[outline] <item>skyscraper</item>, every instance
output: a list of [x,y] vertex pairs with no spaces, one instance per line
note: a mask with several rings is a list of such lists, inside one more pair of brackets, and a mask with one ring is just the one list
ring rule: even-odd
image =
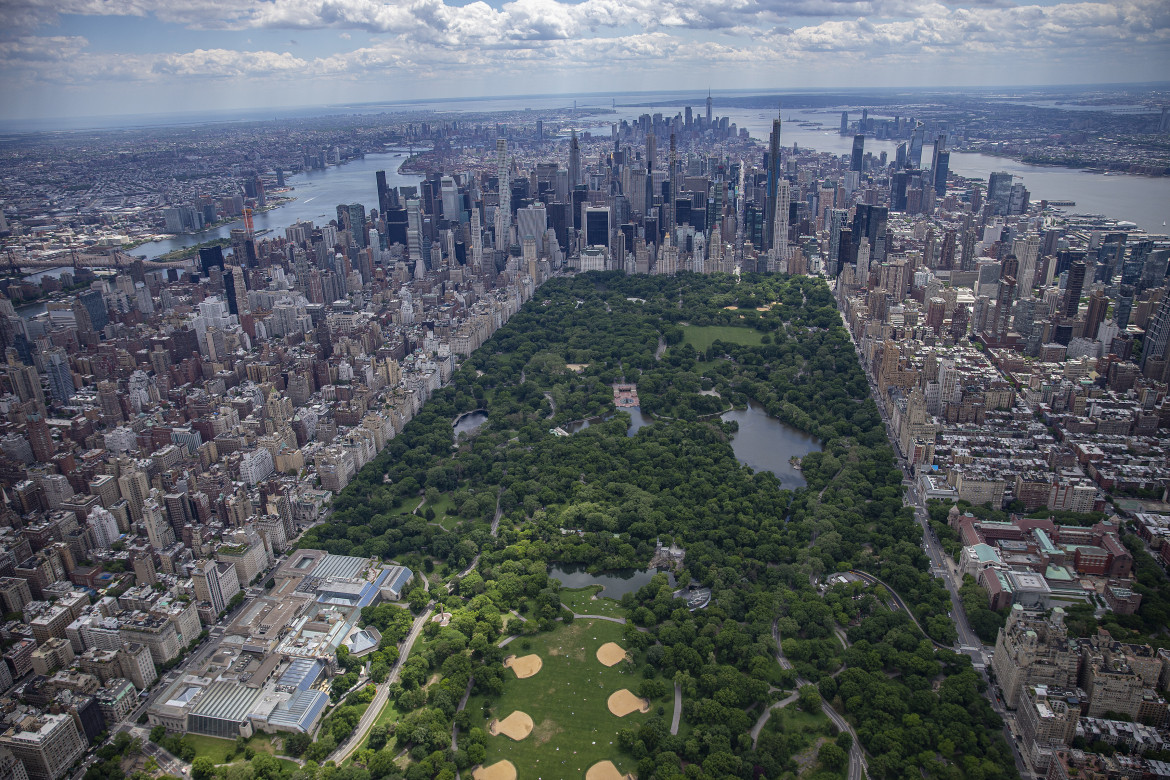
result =
[[573,188],[582,183],[581,178],[580,149],[579,142],[575,129],[571,134],[569,161],[569,180],[570,188]]
[[710,127],[712,120],[712,105],[713,103],[711,94],[709,89],[709,94],[706,100],[706,123],[707,127]]
[[1170,343],[1170,295],[1163,295],[1157,313],[1149,322],[1143,346],[1141,368],[1143,374],[1147,374],[1147,369],[1152,361],[1162,361],[1166,358],[1167,348]]
[[939,135],[935,144],[932,163],[932,181],[937,197],[945,197],[946,189],[946,184],[949,168],[949,153],[945,148],[945,135]]
[[846,135],[848,130],[848,111],[842,111],[841,114],[840,126],[839,135]]
[[1076,260],[1069,267],[1064,299],[1061,308],[1061,314],[1070,319],[1076,316],[1078,310],[1086,273],[1087,265],[1084,260]]
[[992,172],[989,177],[987,196],[987,201],[992,207],[992,213],[996,215],[1008,215],[1010,206],[1012,182],[1012,174],[1008,172]]
[[779,240],[776,230],[778,183],[780,176],[780,153],[782,121],[779,115],[773,121],[769,142],[769,148],[767,166],[767,200],[765,216],[765,249],[775,248]]
[[908,157],[909,167],[916,169],[921,168],[921,159],[925,130],[922,123],[918,122],[912,132]]
[[850,170],[861,173],[863,169],[865,135],[858,133],[854,138],[852,149],[852,153]]
[[75,388],[67,354],[64,349],[59,347],[47,350],[44,357],[46,371],[52,396],[58,403],[66,404],[73,398]]

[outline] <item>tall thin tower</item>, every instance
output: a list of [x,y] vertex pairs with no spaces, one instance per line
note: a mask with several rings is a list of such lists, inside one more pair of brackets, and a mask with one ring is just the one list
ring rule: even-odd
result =
[[781,119],[778,111],[778,116],[773,121],[772,129],[769,142],[769,153],[767,175],[767,199],[765,219],[765,248],[774,248],[776,244],[776,218],[778,187],[778,181],[780,174]]
[[676,226],[676,222],[675,201],[677,189],[677,155],[676,136],[673,131],[670,136],[669,167],[668,171],[669,187],[669,202],[667,206],[669,217],[668,223],[670,231],[673,232]]
[[709,94],[706,100],[706,123],[709,128],[712,123],[712,107],[713,103],[710,88],[709,90]]
[[580,150],[578,138],[575,130],[573,129],[570,144],[569,167],[569,185],[571,190],[581,183],[580,178]]

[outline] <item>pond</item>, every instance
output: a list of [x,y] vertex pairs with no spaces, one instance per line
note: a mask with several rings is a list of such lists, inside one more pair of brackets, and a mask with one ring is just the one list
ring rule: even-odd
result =
[[473,435],[488,419],[488,413],[482,410],[476,410],[462,414],[453,421],[455,439],[459,438],[460,434]]
[[[632,437],[642,428],[654,422],[653,417],[641,411],[640,407],[625,407],[621,411],[628,413],[631,419],[630,425],[627,432],[627,436]],[[577,421],[563,426],[565,431],[571,434],[576,433],[587,428],[592,424],[613,419],[616,413],[606,415],[606,416]]]
[[770,471],[780,480],[783,487],[793,489],[804,486],[806,482],[799,470],[795,469],[789,460],[794,456],[799,457],[822,449],[821,443],[814,437],[789,426],[768,414],[763,406],[750,400],[746,409],[736,409],[723,414],[721,420],[738,422],[739,430],[733,436],[731,442],[737,460],[757,471]]
[[[618,600],[625,594],[634,592],[649,583],[653,576],[660,572],[656,569],[637,570],[633,569],[617,570],[594,575],[587,572],[584,567],[572,565],[551,567],[549,576],[560,581],[563,587],[570,589],[582,588],[594,585],[601,585],[604,589],[597,595]],[[672,573],[667,572],[671,586],[675,586],[675,579]]]

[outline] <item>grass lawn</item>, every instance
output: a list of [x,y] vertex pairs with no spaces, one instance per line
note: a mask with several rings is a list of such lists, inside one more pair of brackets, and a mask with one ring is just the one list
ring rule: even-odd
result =
[[[194,747],[198,756],[207,756],[216,764],[221,764],[244,760],[243,753],[236,753],[236,740],[231,740],[190,733],[183,736],[184,741]],[[275,753],[271,737],[265,734],[257,734],[248,740],[248,746],[257,752]],[[234,754],[229,760],[228,754]]]
[[[506,758],[516,766],[519,780],[531,778],[582,777],[592,764],[611,759],[622,773],[635,771],[636,760],[621,753],[616,744],[616,733],[622,728],[636,727],[651,715],[635,713],[619,718],[608,712],[607,697],[624,687],[635,691],[643,677],[623,664],[607,668],[596,660],[596,650],[610,640],[621,644],[622,625],[600,620],[575,620],[571,626],[560,626],[553,632],[526,638],[531,646],[525,650],[522,639],[515,640],[504,649],[521,656],[533,653],[540,655],[544,666],[533,678],[517,679],[509,672],[503,694],[492,702],[493,717],[504,718],[517,709],[526,712],[535,722],[533,733],[517,743],[502,735],[488,737],[486,766]],[[487,720],[482,717],[483,696],[473,697],[467,705],[473,725],[486,728]],[[669,725],[670,707],[664,717]]]
[[698,326],[688,325],[683,328],[684,334],[684,343],[689,344],[700,352],[705,352],[716,340],[743,345],[761,345],[762,333],[750,327],[724,326]]
[[599,584],[582,588],[561,590],[561,601],[572,609],[575,614],[593,614],[617,617],[626,617],[625,611],[616,600],[609,598],[591,598],[604,589]]
[[[397,722],[400,716],[395,707],[393,699],[388,699],[381,712],[375,721],[373,725],[380,725],[384,726]],[[359,751],[367,748],[369,740],[369,733],[359,746]]]

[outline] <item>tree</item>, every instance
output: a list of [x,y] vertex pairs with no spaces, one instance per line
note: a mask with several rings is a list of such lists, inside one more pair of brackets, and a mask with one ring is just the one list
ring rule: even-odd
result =
[[821,703],[821,697],[816,687],[812,685],[805,685],[800,687],[798,692],[799,698],[799,705],[801,709],[807,712],[813,712],[820,709]]
[[848,756],[844,750],[833,742],[826,742],[820,748],[818,752],[818,761],[827,769],[834,772],[839,771],[844,768],[848,760]]
[[167,735],[167,730],[165,726],[161,725],[157,725],[152,728],[149,734],[149,741],[153,742],[157,744]]
[[287,754],[294,757],[301,757],[312,742],[312,739],[307,733],[292,733],[284,739],[284,749]]
[[215,766],[213,761],[207,756],[197,756],[192,763],[191,772],[193,780],[208,780],[215,775]]

